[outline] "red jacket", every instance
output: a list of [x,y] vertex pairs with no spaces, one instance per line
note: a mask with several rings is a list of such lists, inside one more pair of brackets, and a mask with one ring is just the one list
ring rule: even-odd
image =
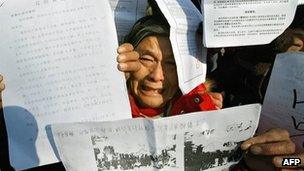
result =
[[[162,114],[165,116],[172,116],[187,113],[200,111],[215,110],[216,108],[215,104],[213,103],[211,98],[206,92],[206,88],[204,84],[201,84],[187,94],[185,95],[178,94],[177,97],[173,98],[166,107],[162,108],[142,108],[138,106],[134,98],[130,94],[129,96],[132,113],[132,117],[134,118],[139,117],[154,117]],[[202,93],[204,94],[198,94],[200,93],[198,92]]]

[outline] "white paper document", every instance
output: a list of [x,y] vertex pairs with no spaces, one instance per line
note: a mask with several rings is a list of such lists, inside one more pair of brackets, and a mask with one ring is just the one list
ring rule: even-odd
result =
[[109,0],[111,7],[112,10],[114,14],[115,21],[119,43],[123,43],[124,38],[129,32],[137,20],[145,16],[146,14],[147,4],[147,0]]
[[157,3],[160,9],[166,18],[170,26],[170,39],[174,55],[175,60],[177,67],[179,86],[181,90],[184,94],[188,93],[194,88],[205,81],[206,71],[206,48],[202,50],[202,46],[199,42],[202,38],[196,34],[202,19],[202,16],[199,11],[190,0],[156,0]]
[[242,106],[215,111],[198,112],[189,114],[152,120],[141,118],[124,120],[112,122],[84,123],[58,124],[52,125],[52,130],[57,148],[61,159],[67,171],[79,171],[88,170],[92,171],[103,170],[132,170],[149,171],[162,170],[166,171],[173,170],[191,171],[198,170],[228,170],[229,166],[239,161],[242,156],[242,152],[239,147],[241,142],[253,136],[257,127],[261,108],[260,104],[254,104],[250,105]]
[[304,86],[304,53],[302,52],[296,53],[292,53],[287,53],[279,54],[276,59],[267,89],[263,105],[261,119],[259,127],[259,132],[267,131],[267,129],[279,127],[289,130],[291,137],[296,143],[298,149],[304,152]]
[[10,162],[15,169],[19,170],[52,163],[58,161],[48,140],[46,132],[49,124],[61,122],[104,121],[131,118],[129,103],[123,74],[116,70],[116,49],[118,45],[114,22],[110,6],[108,1],[93,0],[89,1],[77,0],[10,0],[4,2],[0,9],[0,19],[1,23],[0,32],[1,41],[0,46],[0,72],[5,78],[6,89],[3,93],[4,112],[9,141]]
[[214,47],[222,47],[241,46],[252,45],[267,44],[283,33],[286,28],[290,25],[294,17],[297,5],[299,0],[236,0],[232,1],[228,0],[205,0],[202,4],[202,8],[204,19],[204,45],[209,48]]

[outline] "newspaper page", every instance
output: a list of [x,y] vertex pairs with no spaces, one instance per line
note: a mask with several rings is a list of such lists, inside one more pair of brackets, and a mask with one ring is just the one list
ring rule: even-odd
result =
[[147,4],[147,0],[109,0],[111,7],[112,10],[114,15],[117,32],[119,44],[123,43],[124,38],[128,33],[137,20],[145,16],[146,14]]
[[241,46],[252,45],[267,44],[283,33],[286,28],[290,25],[294,17],[297,5],[298,5],[298,0],[232,0],[234,1],[228,0],[205,0],[202,4],[202,8],[204,19],[204,45],[209,48],[214,47],[224,47]]
[[5,78],[6,89],[3,93],[4,113],[8,133],[10,158],[11,165],[17,170],[53,163],[58,161],[47,138],[46,129],[48,124],[60,122],[102,121],[132,118],[123,74],[116,70],[116,50],[118,46],[113,17],[108,1],[93,0],[89,1],[75,0],[10,0],[4,2],[0,9],[0,36],[4,41],[0,41],[0,72]]
[[268,129],[278,127],[284,128],[290,131],[291,136],[300,151],[304,152],[304,86],[304,52],[294,53],[289,53],[279,54],[276,59],[267,90],[265,98],[263,105],[261,119],[259,127],[259,132],[262,132]]
[[124,120],[112,122],[88,123],[56,124],[52,125],[52,131],[57,148],[61,159],[67,171],[100,170],[133,170],[148,171],[163,170],[167,171],[174,170],[188,171],[197,170],[228,170],[229,166],[237,162],[242,156],[242,152],[239,147],[243,141],[253,136],[258,124],[261,105],[257,104],[242,106],[215,111],[211,111],[199,112],[177,116],[157,119],[153,120],[142,118]]
[[177,67],[179,86],[182,92],[185,94],[189,92],[194,88],[205,81],[206,71],[206,49],[201,47],[203,46],[198,43],[203,38],[196,34],[202,19],[202,17],[199,11],[190,0],[156,0],[157,4],[167,20],[170,25],[170,39]]

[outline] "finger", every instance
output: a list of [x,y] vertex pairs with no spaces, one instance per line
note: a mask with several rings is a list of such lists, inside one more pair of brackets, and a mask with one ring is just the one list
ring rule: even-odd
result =
[[278,156],[273,158],[273,163],[276,167],[281,168],[291,169],[292,168],[297,168],[295,167],[289,166],[291,167],[282,166],[283,164],[283,159],[286,158],[291,158],[295,159],[296,158],[300,159],[301,162],[297,167],[303,168],[304,170],[304,153],[295,155],[283,156]]
[[282,141],[280,142],[270,143],[258,144],[252,145],[250,148],[250,152],[256,155],[269,155],[267,156],[274,155],[282,155],[293,154],[295,151],[295,144],[291,141]]
[[221,102],[216,100],[213,101],[213,102],[217,110],[218,110],[222,109],[222,105],[223,106]]
[[117,48],[117,53],[121,54],[122,53],[133,51],[134,49],[133,45],[129,43],[125,43],[121,45]]
[[242,150],[248,150],[252,145],[257,144],[267,143],[271,142],[282,141],[288,141],[289,139],[289,135],[288,131],[284,130],[285,129],[275,128],[277,129],[272,129],[269,131],[263,134],[249,139],[243,143],[242,144],[241,146]]
[[135,51],[130,51],[132,52],[128,52],[118,55],[117,58],[117,62],[122,63],[124,62],[135,61],[139,59],[139,54]]
[[3,77],[4,76],[0,75],[0,82],[3,81]]
[[139,61],[134,61],[136,62],[132,62],[120,63],[117,65],[118,70],[122,71],[123,72],[135,72],[139,70],[141,66]]
[[[210,96],[212,101],[215,105],[217,109],[221,109],[223,106],[223,99],[221,95],[221,94],[217,93],[213,94],[208,93]],[[219,94],[220,96],[217,95]]]
[[0,82],[0,92],[4,90],[5,88],[5,84]]
[[223,97],[221,93],[213,92],[208,92],[208,93],[212,98],[217,99],[221,101],[223,101]]

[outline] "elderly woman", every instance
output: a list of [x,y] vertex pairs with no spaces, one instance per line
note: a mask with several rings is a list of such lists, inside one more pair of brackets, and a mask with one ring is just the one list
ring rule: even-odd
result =
[[156,117],[169,116],[197,111],[220,109],[222,106],[222,98],[221,94],[208,92],[206,84],[201,84],[189,93],[185,95],[182,94],[178,86],[178,77],[173,53],[169,37],[169,25],[165,19],[161,16],[152,16],[154,15],[142,18],[135,24],[130,33],[125,40],[125,44],[121,45],[118,49],[119,54],[117,58],[119,70],[127,73],[128,77],[127,84],[129,92],[129,96],[133,117]]

